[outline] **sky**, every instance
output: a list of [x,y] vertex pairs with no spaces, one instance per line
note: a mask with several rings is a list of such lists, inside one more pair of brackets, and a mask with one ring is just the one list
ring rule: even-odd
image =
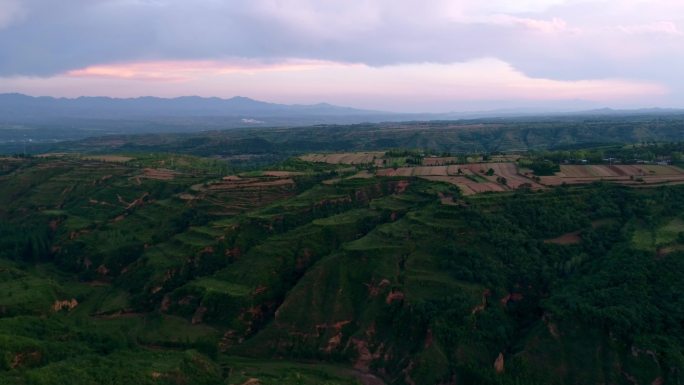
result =
[[239,95],[277,103],[296,104],[330,103],[352,107],[399,112],[441,112],[520,108],[562,110],[598,108],[684,107],[684,0],[219,0],[0,0],[0,91],[63,97],[92,96],[134,97],[139,96],[173,97],[187,95],[230,97]]

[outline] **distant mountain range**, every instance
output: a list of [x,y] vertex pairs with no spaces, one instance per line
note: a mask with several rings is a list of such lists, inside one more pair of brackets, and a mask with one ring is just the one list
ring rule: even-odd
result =
[[0,95],[0,152],[23,151],[27,143],[50,143],[82,139],[88,137],[153,133],[189,133],[251,127],[257,128],[274,127],[296,127],[320,125],[341,125],[404,122],[445,121],[466,120],[484,122],[516,121],[521,123],[550,120],[556,121],[594,119],[613,119],[623,116],[643,116],[649,119],[653,116],[664,116],[684,115],[684,110],[666,109],[617,110],[605,109],[562,111],[545,108],[512,108],[467,112],[427,113],[397,113],[350,108],[323,103],[308,105],[290,105],[265,102],[238,96],[229,99],[188,96],[173,98],[145,97],[131,98],[89,97],[68,98],[36,97],[14,93]]
[[35,97],[15,93],[13,94],[0,94],[0,119],[7,121],[42,120],[48,118],[115,119],[167,118],[172,117],[239,117],[247,119],[287,117],[354,116],[388,115],[387,113],[336,106],[325,103],[310,105],[290,105],[270,103],[239,96],[228,99],[214,97],[208,98],[193,96],[188,96],[173,98],[143,97],[133,98],[87,97],[69,98]]
[[212,97],[186,96],[174,98],[145,97],[129,98],[94,97],[63,98],[45,97],[35,97],[17,93],[0,94],[0,123],[44,123],[59,120],[124,120],[166,122],[180,118],[224,118],[223,122],[229,126],[312,124],[337,123],[341,124],[388,121],[472,119],[503,117],[555,116],[562,115],[618,115],[683,113],[684,110],[655,108],[632,110],[596,109],[592,110],[558,111],[548,108],[517,108],[464,112],[426,113],[397,113],[350,108],[323,103],[308,105],[270,103],[240,96],[227,99]]

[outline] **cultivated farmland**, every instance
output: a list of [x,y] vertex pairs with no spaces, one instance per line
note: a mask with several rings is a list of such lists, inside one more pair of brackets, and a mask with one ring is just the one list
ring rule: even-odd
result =
[[458,158],[454,157],[427,157],[423,159],[422,164],[426,166],[432,166],[445,165],[458,163]]
[[474,163],[472,164],[456,164],[445,166],[427,166],[392,168],[385,168],[377,171],[377,176],[399,176],[406,177],[413,176],[435,181],[439,181],[457,185],[465,195],[470,195],[485,192],[498,192],[512,190],[525,186],[537,191],[545,187],[531,179],[518,173],[517,166],[513,163]]
[[644,185],[676,184],[684,182],[684,170],[677,167],[664,165],[562,165],[559,172],[552,176],[541,176],[541,183],[550,186],[564,184],[585,184],[597,181],[609,181],[622,184],[635,186]]
[[352,153],[341,153],[319,154],[311,154],[300,157],[301,160],[318,163],[341,164],[371,164],[375,163],[376,159],[383,157],[385,153],[383,152],[356,152]]
[[[410,165],[405,158],[387,158],[384,152],[358,152],[354,153],[309,154],[299,158],[311,162],[335,164],[352,164],[358,166],[376,166],[374,174],[379,177],[417,177],[429,180],[445,182],[458,186],[465,196],[487,192],[498,192],[515,190],[521,188],[528,188],[532,190],[541,190],[548,187],[566,184],[587,184],[599,181],[607,181],[637,187],[668,184],[677,184],[684,183],[684,170],[674,166],[653,164],[619,165],[600,164],[596,165],[560,165],[560,171],[548,176],[535,175],[532,170],[519,167],[517,161],[523,159],[523,155],[493,155],[490,162],[455,163],[458,157],[423,157],[419,165]],[[363,172],[364,177],[369,177],[371,172]]]

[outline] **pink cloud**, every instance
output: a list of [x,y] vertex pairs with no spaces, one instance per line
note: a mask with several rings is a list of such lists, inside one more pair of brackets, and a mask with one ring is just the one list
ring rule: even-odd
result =
[[317,60],[304,60],[293,59],[275,63],[267,63],[250,60],[223,61],[157,61],[126,63],[105,64],[92,66],[67,72],[65,76],[80,78],[104,78],[167,82],[182,81],[188,81],[198,78],[237,73],[250,74],[273,71],[277,72],[306,71],[321,68],[337,68],[353,66],[355,64],[348,64]]
[[150,95],[170,97],[188,95],[229,97],[240,95],[282,103],[307,103],[328,102],[356,107],[410,112],[459,110],[475,103],[488,106],[490,101],[504,100],[523,103],[539,103],[581,100],[594,102],[604,106],[625,106],[649,99],[649,103],[665,100],[671,90],[659,83],[628,79],[558,80],[529,76],[500,60],[489,58],[460,63],[442,64],[426,63],[373,67],[362,64],[293,60],[284,63],[226,62],[202,61],[146,62],[94,66],[79,71],[48,78],[4,78],[0,91],[15,91],[38,95],[50,94],[67,96],[98,95],[105,88],[110,96],[127,97]]

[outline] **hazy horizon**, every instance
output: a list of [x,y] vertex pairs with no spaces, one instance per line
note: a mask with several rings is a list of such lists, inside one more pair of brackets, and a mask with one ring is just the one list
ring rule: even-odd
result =
[[455,114],[464,113],[483,114],[501,112],[528,114],[545,114],[587,112],[607,109],[617,111],[633,111],[659,109],[684,110],[684,108],[672,107],[663,107],[656,105],[649,106],[611,107],[584,101],[575,100],[570,103],[561,104],[552,102],[524,104],[511,101],[492,102],[491,108],[485,105],[478,109],[478,103],[465,103],[461,105],[462,109],[447,110],[417,111],[369,109],[338,104],[329,103],[325,101],[314,101],[310,103],[298,103],[278,102],[253,98],[244,95],[224,96],[212,96],[190,95],[166,96],[146,95],[123,97],[104,95],[96,95],[60,96],[37,94],[33,95],[19,92],[0,92],[0,95],[17,95],[35,98],[47,98],[73,100],[78,100],[82,98],[107,98],[115,100],[131,100],[151,98],[166,100],[189,98],[199,98],[207,100],[216,99],[227,101],[235,99],[245,99],[260,103],[274,104],[285,106],[311,106],[326,105],[338,108],[349,108],[355,110],[382,114],[433,115]]
[[196,96],[229,98],[237,95],[274,103],[291,104],[328,103],[362,109],[412,113],[511,109],[578,110],[600,108],[684,108],[684,82],[675,70],[684,64],[684,3],[672,1],[539,0],[478,2],[473,0],[420,2],[413,0],[398,3],[385,0],[357,2],[298,0],[258,0],[224,3],[211,0],[184,2],[177,0],[106,0],[57,3],[38,0],[0,0],[0,92],[59,97],[98,96],[123,97],[157,96],[162,97]]

